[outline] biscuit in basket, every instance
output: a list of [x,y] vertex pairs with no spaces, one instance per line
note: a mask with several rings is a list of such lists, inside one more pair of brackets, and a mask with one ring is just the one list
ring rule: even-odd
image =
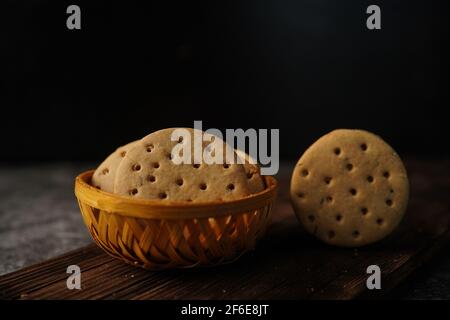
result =
[[104,191],[110,192],[114,192],[114,184],[116,171],[120,163],[125,156],[128,151],[138,141],[134,141],[118,148],[103,161],[98,167],[95,171],[92,177],[92,185]]
[[252,194],[260,192],[265,189],[265,185],[263,177],[260,174],[260,168],[256,161],[243,151],[238,149],[235,150],[238,157],[241,158],[247,175],[247,179],[250,190]]
[[301,223],[307,231],[327,243],[338,246],[355,247],[373,243],[387,236],[398,226],[406,210],[409,194],[409,185],[406,171],[401,160],[394,150],[378,136],[363,130],[353,130],[342,129],[333,131],[317,140],[302,156],[296,165],[291,180],[291,198],[296,215]]
[[[196,165],[193,160],[194,152],[191,152],[190,164],[175,164],[172,160],[172,150],[176,144],[188,143],[181,139],[177,141],[171,141],[172,132],[178,128],[170,128],[155,132],[143,138],[129,150],[117,170],[114,188],[115,193],[140,198],[199,202],[219,200],[229,200],[238,199],[250,194],[246,173],[243,164],[208,164],[204,162]],[[203,152],[208,143],[203,143],[200,147]],[[195,129],[186,129],[194,136]],[[226,144],[221,140],[225,154]],[[192,148],[195,143],[191,143]]]

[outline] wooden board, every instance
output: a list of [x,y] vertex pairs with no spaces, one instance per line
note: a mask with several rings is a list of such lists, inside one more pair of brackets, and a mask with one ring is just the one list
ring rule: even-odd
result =
[[[411,182],[411,198],[407,216],[393,236],[378,244],[358,249],[341,249],[322,244],[302,231],[292,211],[287,194],[291,167],[279,176],[280,190],[274,210],[273,223],[265,236],[254,251],[247,254],[234,263],[218,267],[151,272],[128,265],[105,254],[93,244],[58,257],[0,277],[0,299],[305,299],[347,299],[377,296],[386,293],[429,259],[444,246],[450,242],[450,202],[449,198],[450,182],[448,161],[414,161],[406,162]],[[366,267],[375,263],[382,269],[382,290],[366,290]],[[79,265],[82,271],[82,290],[68,290],[66,286],[66,267],[73,264]]]

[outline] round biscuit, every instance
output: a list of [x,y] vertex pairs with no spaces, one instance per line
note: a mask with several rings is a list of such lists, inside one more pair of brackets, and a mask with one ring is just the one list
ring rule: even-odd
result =
[[[203,162],[199,164],[193,164],[194,155],[193,148],[194,143],[191,143],[191,164],[175,164],[171,159],[172,149],[178,144],[187,142],[185,141],[171,141],[172,132],[179,128],[170,128],[155,132],[145,137],[130,149],[121,163],[117,171],[114,187],[115,193],[140,198],[182,201],[203,202],[219,200],[230,200],[242,198],[250,194],[245,170],[242,164],[207,164]],[[203,153],[209,142],[203,142],[201,147]],[[190,131],[191,138],[196,130],[189,128],[184,128]],[[225,150],[226,144],[220,139],[221,144]],[[219,138],[214,136],[214,140]]]
[[114,187],[115,175],[118,167],[125,155],[132,146],[138,142],[134,141],[118,148],[103,161],[97,168],[94,173],[92,177],[92,185],[104,191],[114,193]]
[[379,137],[367,131],[359,130],[339,129],[331,132],[322,137],[309,147],[299,160],[292,174],[290,194],[294,210],[300,222],[307,231],[328,244],[347,247],[358,247],[379,241],[391,233],[399,224],[406,210],[409,194],[409,185],[406,171],[400,158],[394,150]]

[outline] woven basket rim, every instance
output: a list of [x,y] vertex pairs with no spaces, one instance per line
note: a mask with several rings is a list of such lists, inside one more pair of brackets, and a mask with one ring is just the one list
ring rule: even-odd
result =
[[75,180],[75,194],[78,200],[98,209],[126,216],[142,218],[153,218],[176,219],[215,217],[232,213],[246,212],[264,207],[272,202],[276,198],[277,180],[272,176],[263,176],[267,187],[262,191],[236,200],[199,202],[191,202],[150,199],[136,199],[111,193],[97,189],[89,183],[95,170],[88,170],[78,175]]

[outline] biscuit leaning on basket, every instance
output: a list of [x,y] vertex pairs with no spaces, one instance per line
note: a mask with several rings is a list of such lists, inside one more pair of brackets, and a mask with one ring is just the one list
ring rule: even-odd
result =
[[96,187],[104,191],[110,192],[114,192],[114,185],[116,173],[118,167],[120,163],[130,148],[138,142],[134,141],[118,148],[103,161],[98,167],[95,171],[92,177],[92,184]]
[[[203,161],[199,164],[194,164],[194,142],[186,140],[172,141],[171,136],[174,130],[179,128],[170,128],[155,132],[145,137],[131,147],[128,151],[117,169],[114,187],[114,193],[122,195],[126,195],[138,198],[199,202],[221,200],[231,200],[241,198],[251,194],[245,167],[241,164],[207,164]],[[172,160],[172,149],[178,144],[186,144],[186,148],[191,147],[190,164],[175,164]],[[227,152],[234,152],[232,148],[227,147],[226,143],[214,136],[214,142],[223,148],[224,160]],[[200,146],[202,156],[209,142],[202,142]],[[185,128],[194,136],[195,129]],[[205,135],[206,133],[200,131],[199,133]]]
[[247,175],[247,179],[251,194],[256,193],[263,191],[265,188],[264,180],[260,173],[260,168],[256,161],[246,153],[242,150],[236,149],[235,151],[238,157],[241,158],[244,165],[244,168]]
[[309,147],[299,160],[292,175],[291,182],[291,197],[296,216],[307,231],[327,243],[340,246],[355,247],[373,243],[385,237],[393,231],[401,221],[406,209],[409,195],[409,185],[406,171],[401,160],[395,151],[379,137],[366,131],[340,129],[332,132],[322,137]]

